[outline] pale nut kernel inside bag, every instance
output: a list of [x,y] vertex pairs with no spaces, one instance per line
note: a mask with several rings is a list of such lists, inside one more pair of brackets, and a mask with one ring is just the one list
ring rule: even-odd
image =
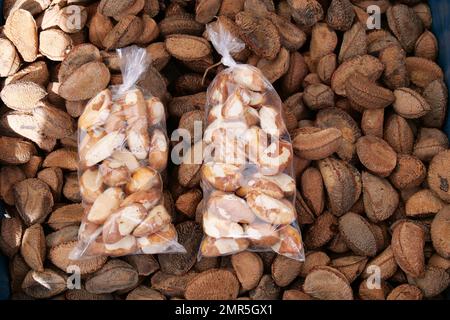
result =
[[152,254],[185,252],[184,248],[177,242],[177,233],[163,202],[163,185],[161,174],[167,167],[169,148],[164,115],[160,116],[164,106],[160,100],[142,91],[136,84],[149,65],[149,59],[145,49],[133,46],[118,50],[124,84],[106,89],[93,98],[87,105],[79,120],[79,182],[85,215],[79,231],[79,245],[71,252],[71,258],[78,259],[99,256],[122,256],[136,254]]
[[296,192],[296,184],[293,172],[293,147],[281,111],[281,100],[273,87],[257,68],[249,65],[237,64],[230,55],[242,49],[244,44],[234,37],[218,22],[207,26],[207,33],[216,50],[222,55],[222,63],[228,68],[218,74],[208,87],[206,111],[206,126],[203,138],[205,146],[201,171],[201,185],[204,196],[203,228],[205,235],[200,247],[199,258],[230,255],[246,250],[259,252],[272,251],[284,256],[298,260],[304,260],[304,251],[294,203]]

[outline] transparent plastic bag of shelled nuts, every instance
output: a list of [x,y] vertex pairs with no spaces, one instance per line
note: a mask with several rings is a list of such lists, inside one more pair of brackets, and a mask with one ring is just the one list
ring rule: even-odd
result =
[[79,158],[79,183],[85,215],[79,230],[78,245],[70,254],[73,260],[98,256],[121,256],[135,254],[151,254],[184,252],[184,248],[177,242],[177,233],[172,223],[170,214],[164,206],[161,173],[167,167],[169,148],[165,120],[165,108],[160,100],[139,88],[136,84],[148,67],[150,59],[145,49],[134,46],[118,50],[123,80],[123,85],[113,86],[101,92],[89,102],[79,120],[78,144]]
[[229,33],[220,23],[216,22],[207,26],[207,33],[216,50],[222,55],[222,63],[228,67],[216,75],[207,92],[206,125],[203,137],[203,164],[201,170],[201,185],[204,195],[202,223],[205,235],[199,251],[199,258],[229,255],[246,250],[258,252],[272,251],[296,260],[304,260],[304,250],[295,208],[296,184],[293,172],[293,151],[291,141],[282,116],[282,103],[275,89],[257,68],[249,65],[235,63],[231,55],[243,49],[244,44]]

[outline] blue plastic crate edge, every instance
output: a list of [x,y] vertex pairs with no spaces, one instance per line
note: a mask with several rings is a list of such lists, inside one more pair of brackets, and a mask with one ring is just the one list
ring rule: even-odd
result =
[[[439,44],[439,63],[443,70],[445,75],[445,79],[448,87],[450,82],[450,43],[449,45],[450,37],[450,2],[447,0],[430,0],[429,3],[432,13],[433,20],[432,31],[436,36],[438,40]],[[450,115],[448,112],[447,117],[447,121],[444,129],[450,139]]]
[[[8,263],[7,258],[0,254],[0,300],[5,300],[9,298],[10,293],[9,276],[8,267]],[[5,210],[2,202],[0,200],[0,220],[4,218],[5,218],[6,211]]]

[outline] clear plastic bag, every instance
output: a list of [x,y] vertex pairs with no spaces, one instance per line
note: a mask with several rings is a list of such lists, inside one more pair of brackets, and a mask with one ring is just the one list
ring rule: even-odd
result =
[[147,254],[185,252],[184,248],[177,242],[177,232],[172,224],[170,215],[164,206],[163,197],[163,185],[160,173],[167,167],[169,148],[165,122],[165,108],[158,98],[152,97],[135,85],[147,68],[150,61],[145,49],[133,46],[118,50],[123,78],[123,85],[113,86],[101,92],[89,102],[79,120],[78,144],[79,158],[79,183],[85,215],[79,231],[78,245],[71,254],[71,259],[79,259],[97,256],[120,256],[134,254]]
[[296,184],[293,172],[293,151],[290,138],[283,119],[281,100],[269,81],[253,66],[236,63],[230,55],[234,52],[242,50],[244,44],[230,34],[220,23],[216,22],[207,26],[208,35],[215,48],[223,56],[222,63],[228,67],[216,76],[207,91],[206,124],[203,140],[205,146],[201,174],[201,185],[204,195],[203,216],[203,227],[205,235],[200,247],[199,258],[228,255],[247,250],[260,252],[265,251],[273,251],[296,260],[304,260],[304,250],[295,208]]

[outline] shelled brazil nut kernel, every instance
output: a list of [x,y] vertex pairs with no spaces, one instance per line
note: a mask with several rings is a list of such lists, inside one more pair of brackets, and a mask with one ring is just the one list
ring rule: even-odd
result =
[[200,256],[211,257],[234,254],[243,250],[264,251],[273,251],[291,258],[299,260],[303,260],[303,248],[294,205],[296,185],[293,175],[293,151],[289,135],[282,116],[282,106],[280,98],[270,83],[259,70],[249,65],[237,65],[230,56],[231,47],[240,45],[220,23],[206,26],[209,37],[218,51],[225,57],[223,61],[229,68],[219,73],[209,86],[207,94],[206,123],[203,139],[205,149],[203,165],[201,169],[201,182],[204,198],[203,226],[205,237],[201,244]]
[[87,105],[78,122],[79,132],[79,183],[85,214],[79,233],[79,244],[72,253],[73,258],[103,256],[121,256],[133,254],[150,254],[181,251],[182,247],[177,242],[177,233],[163,201],[163,184],[160,173],[167,168],[169,148],[166,134],[164,106],[158,98],[145,96],[142,90],[134,85],[146,68],[147,58],[146,50],[135,47],[128,47],[119,51],[124,79],[124,85],[104,90],[94,97]]

